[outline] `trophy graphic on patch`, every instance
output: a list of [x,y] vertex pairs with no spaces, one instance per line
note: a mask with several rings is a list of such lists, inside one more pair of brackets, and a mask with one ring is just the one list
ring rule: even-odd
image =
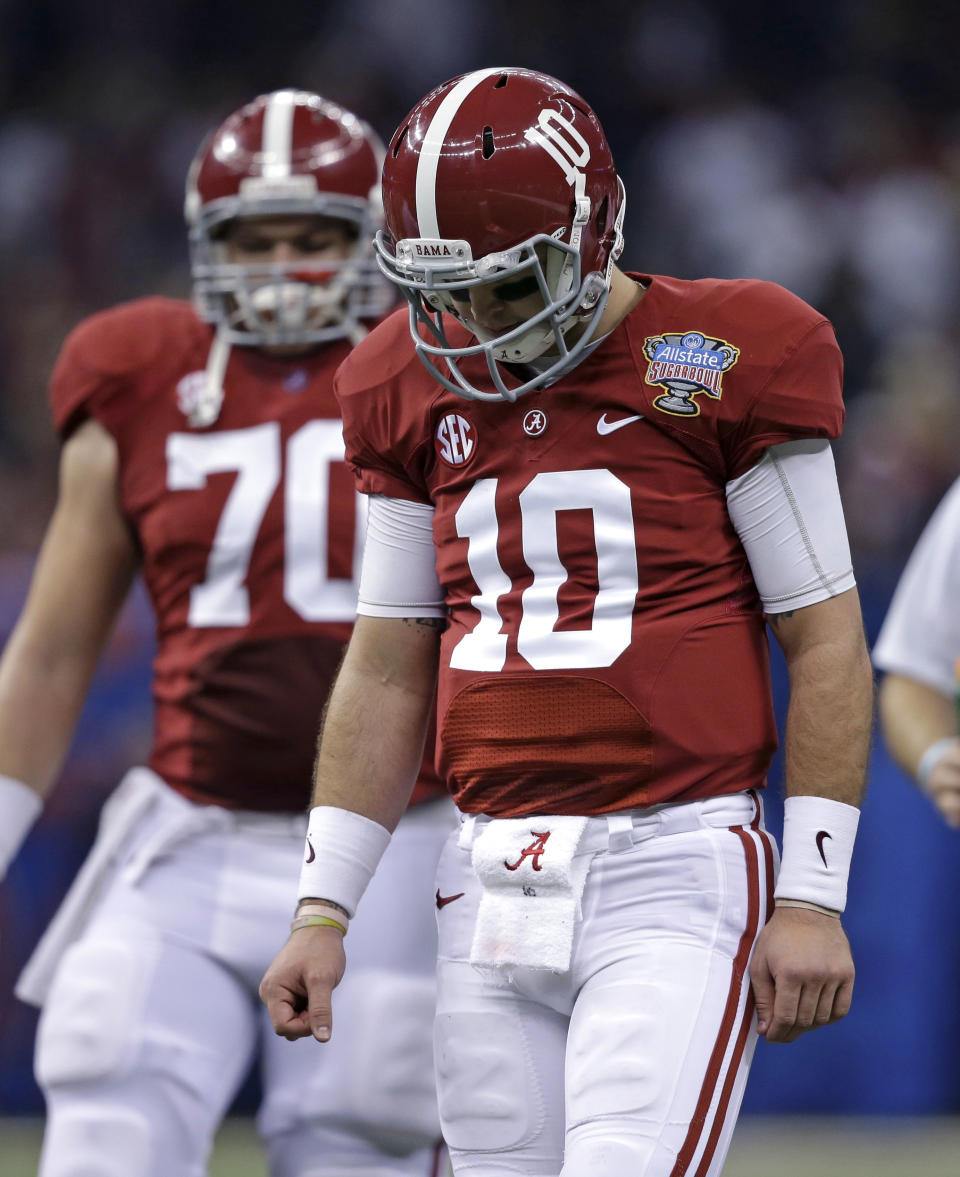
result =
[[663,388],[667,391],[654,400],[654,407],[668,413],[683,416],[699,416],[700,408],[694,397],[701,393],[718,400],[722,394],[722,375],[736,363],[740,353],[738,348],[721,339],[710,337],[696,331],[668,333],[647,338],[644,343],[644,352],[649,361],[645,382]]

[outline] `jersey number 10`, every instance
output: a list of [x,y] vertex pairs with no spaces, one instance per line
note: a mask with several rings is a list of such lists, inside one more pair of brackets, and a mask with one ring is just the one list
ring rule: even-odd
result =
[[[517,652],[535,670],[610,666],[630,644],[638,584],[638,562],[630,488],[607,469],[539,472],[519,495],[515,504],[501,503],[501,510],[519,509],[523,558],[534,578],[520,595],[520,618],[516,633]],[[502,567],[498,553],[497,479],[479,479],[471,488],[456,513],[457,535],[468,540],[467,563],[479,591],[470,601],[481,617],[476,627],[458,640],[449,661],[453,668],[487,671],[502,671],[507,659],[508,637],[504,630],[499,600],[513,592],[513,582]],[[598,582],[590,629],[565,630],[560,625],[559,593],[568,576],[559,552],[557,514],[566,510],[588,510],[592,513]]]

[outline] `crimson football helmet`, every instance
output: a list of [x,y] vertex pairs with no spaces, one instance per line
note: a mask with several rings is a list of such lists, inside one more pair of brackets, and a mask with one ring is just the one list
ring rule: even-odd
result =
[[[372,255],[371,238],[381,222],[379,175],[384,148],[369,126],[351,113],[313,93],[288,89],[262,95],[228,117],[204,142],[193,161],[187,178],[185,214],[188,225],[195,304],[202,319],[218,325],[228,343],[261,346],[312,343],[347,336],[359,338],[363,331],[359,321],[382,314],[392,302],[390,288],[382,280]],[[237,218],[316,215],[345,223],[356,243],[345,261],[239,264],[229,262],[223,236],[226,225]]]
[[[578,362],[593,334],[607,302],[614,263],[621,252],[625,196],[602,128],[594,112],[577,93],[553,77],[526,69],[496,68],[476,71],[448,81],[423,98],[402,122],[387,149],[383,175],[385,230],[376,235],[377,260],[386,275],[404,290],[410,304],[410,329],[420,359],[443,386],[469,399],[512,400],[525,391],[547,385]],[[484,284],[512,291],[514,299],[538,293],[543,306],[502,332],[490,331],[471,317],[470,289]],[[463,372],[460,361],[475,354],[484,357],[492,387],[478,388]],[[466,346],[451,346],[444,323],[444,312],[458,319],[477,341]],[[501,364],[533,366],[534,372],[514,369],[508,385]],[[445,373],[434,361],[444,359]]]

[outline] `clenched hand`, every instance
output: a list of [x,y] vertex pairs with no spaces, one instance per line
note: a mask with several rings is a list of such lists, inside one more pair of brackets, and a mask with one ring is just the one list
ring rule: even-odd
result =
[[263,978],[258,992],[268,1010],[274,1030],[280,1036],[292,1041],[312,1034],[320,1043],[328,1041],[332,1032],[332,992],[343,977],[346,964],[341,933],[334,928],[318,926],[299,929],[292,933]]
[[854,967],[847,939],[839,919],[810,910],[797,908],[777,908],[759,937],[750,970],[757,1011],[759,1032],[770,1043],[792,1042],[805,1032],[838,1020],[849,1012],[854,982]]

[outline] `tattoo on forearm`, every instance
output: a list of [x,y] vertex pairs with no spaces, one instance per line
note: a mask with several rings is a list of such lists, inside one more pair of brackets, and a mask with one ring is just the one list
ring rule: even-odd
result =
[[766,614],[765,618],[767,622],[773,629],[777,628],[780,622],[791,618],[794,614],[794,609],[773,614]]
[[447,627],[447,618],[425,617],[411,617],[409,618],[403,618],[404,625],[419,627],[427,630],[431,630],[438,634],[442,633]]

